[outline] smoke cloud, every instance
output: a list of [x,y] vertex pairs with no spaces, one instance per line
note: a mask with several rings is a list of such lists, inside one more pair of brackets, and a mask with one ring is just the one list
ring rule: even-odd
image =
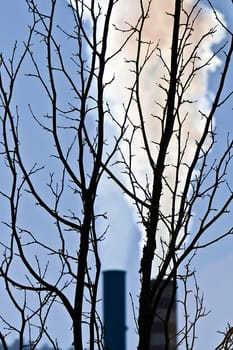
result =
[[[119,1],[115,3],[113,10],[108,43],[107,55],[110,59],[105,74],[105,83],[115,79],[106,87],[105,98],[109,103],[113,117],[121,124],[125,115],[125,107],[129,106],[127,114],[130,121],[124,138],[130,139],[134,129],[134,135],[132,139],[132,169],[139,184],[145,189],[151,191],[152,175],[145,149],[141,132],[138,108],[134,95],[129,107],[130,96],[135,82],[135,62],[138,52],[138,32],[142,10],[146,11],[149,5],[149,11],[142,30],[139,64],[142,68],[139,83],[140,106],[142,110],[144,125],[152,157],[155,163],[163,126],[163,113],[167,98],[165,91],[168,87],[173,24],[174,1],[151,1],[150,6],[148,0],[139,1],[131,0]],[[167,154],[165,175],[170,188],[164,186],[161,204],[161,212],[166,218],[171,214],[172,206],[172,196],[176,183],[176,167],[181,151],[186,147],[183,158],[178,161],[182,163],[179,173],[177,195],[182,192],[187,166],[191,161],[196,148],[196,144],[201,137],[205,121],[199,111],[208,112],[211,102],[211,92],[208,86],[208,80],[209,74],[222,64],[216,56],[202,69],[196,71],[192,79],[189,79],[193,66],[198,67],[206,63],[212,56],[214,52],[214,45],[218,44],[224,37],[224,32],[218,24],[212,11],[202,4],[200,12],[193,0],[184,0],[184,10],[181,17],[181,27],[180,38],[184,33],[189,14],[193,13],[192,18],[189,24],[193,21],[193,30],[188,30],[184,36],[186,40],[185,52],[180,59],[185,67],[181,79],[182,84],[189,83],[182,99],[193,103],[183,103],[179,116],[182,128],[176,123],[174,127],[175,131]],[[104,268],[124,268],[133,240],[136,216],[126,199],[122,203],[122,195],[112,182],[103,180],[98,199],[98,208],[105,208],[108,216],[110,226],[103,245]],[[102,7],[98,30],[100,41],[102,36],[103,22],[108,1],[99,1],[96,5],[96,14]],[[105,135],[110,145],[117,131],[113,122],[109,124]],[[195,61],[189,59],[195,46],[204,35],[206,39],[200,42]],[[124,157],[129,159],[129,152],[127,141],[120,146]],[[162,237],[166,242],[166,226],[160,225],[158,239]],[[133,36],[123,45],[131,28],[137,28]],[[86,0],[86,13],[83,17],[88,21],[89,16],[88,9],[91,0]],[[125,168],[121,168],[119,175],[125,183],[129,185],[127,177],[122,174]],[[140,197],[144,198],[144,193],[139,187],[137,191]],[[214,28],[214,34],[205,36],[208,31]],[[176,210],[178,210],[179,202],[177,199]],[[143,245],[143,235],[140,243]]]
[[[182,191],[187,170],[196,149],[196,145],[202,134],[205,121],[200,111],[204,113],[208,112],[211,102],[211,92],[208,86],[208,80],[209,74],[217,69],[221,62],[216,56],[203,69],[197,70],[193,79],[189,79],[194,64],[196,68],[202,66],[214,55],[214,45],[218,44],[224,37],[224,32],[218,24],[212,11],[208,8],[203,6],[200,12],[194,5],[194,0],[184,0],[185,12],[182,13],[180,38],[184,32],[188,14],[193,11],[191,23],[195,19],[193,26],[195,30],[186,33],[187,38],[185,51],[182,57],[183,63],[186,67],[181,78],[182,85],[188,83],[188,88],[184,94],[183,99],[189,102],[183,104],[179,116],[182,125],[180,129],[177,121],[174,127],[175,131],[167,153],[165,175],[170,188],[164,186],[161,204],[161,211],[164,217],[168,217],[172,210],[172,194],[177,183],[176,178],[176,168],[178,161],[182,163],[179,173],[176,207],[177,212],[179,205],[178,196]],[[174,13],[174,1],[152,1],[149,10],[148,15],[143,28],[141,40],[142,42],[139,62],[142,69],[139,83],[140,105],[143,115],[143,121],[152,157],[155,163],[162,131],[162,124],[164,107],[166,103],[166,94],[164,90],[168,88],[172,35],[173,18],[169,14]],[[114,80],[106,91],[106,99],[111,102],[111,110],[117,121],[122,122],[124,114],[124,109],[128,104],[135,80],[135,62],[138,52],[138,38],[136,33],[129,39],[119,53],[118,50],[123,44],[129,32],[129,28],[135,27],[139,20],[141,12],[140,1],[129,1],[117,1],[113,13],[112,24],[108,48],[108,57],[118,52],[111,60],[105,77],[106,81]],[[152,176],[141,132],[138,105],[132,100],[127,114],[130,120],[125,138],[131,139],[134,125],[134,135],[132,139],[132,168],[139,184],[145,189],[148,184],[151,192]],[[165,242],[169,239],[165,225],[159,226],[158,245],[161,237]],[[203,36],[206,38],[199,44],[195,61],[190,59],[195,46]],[[129,157],[128,144],[122,145],[122,151],[125,157]],[[182,161],[179,157],[180,152],[186,148]],[[144,11],[148,8],[148,1],[143,1]],[[205,36],[214,27],[214,35]],[[143,198],[143,192],[138,188],[138,195]],[[162,255],[161,249],[158,254]],[[141,243],[143,246],[143,236]],[[144,64],[148,57],[148,61]]]

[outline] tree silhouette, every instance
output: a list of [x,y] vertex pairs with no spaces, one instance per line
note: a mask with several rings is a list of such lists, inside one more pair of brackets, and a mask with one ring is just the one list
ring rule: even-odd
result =
[[[197,321],[206,315],[195,274],[191,270],[191,259],[201,249],[205,249],[232,234],[232,226],[225,218],[230,211],[233,197],[230,169],[232,165],[232,139],[230,133],[217,157],[214,153],[218,146],[215,127],[215,114],[231,96],[233,91],[224,91],[233,49],[232,33],[211,3],[201,11],[201,2],[175,0],[173,4],[160,3],[153,0],[139,0],[134,3],[114,0],[103,1],[73,0],[66,10],[67,19],[63,22],[61,12],[65,5],[60,1],[25,0],[30,18],[27,40],[20,44],[16,42],[10,58],[1,53],[0,80],[1,116],[1,166],[4,182],[0,189],[1,201],[5,207],[2,222],[0,277],[2,294],[6,301],[8,312],[2,311],[0,337],[3,349],[39,349],[44,341],[49,344],[41,349],[58,349],[64,333],[69,334],[69,344],[76,350],[91,349],[103,349],[103,328],[99,305],[101,262],[100,248],[105,238],[111,239],[111,220],[108,221],[109,203],[105,201],[104,189],[120,192],[119,207],[123,203],[134,207],[135,222],[143,237],[139,276],[141,285],[138,310],[134,310],[138,341],[138,350],[149,350],[151,327],[166,285],[173,280],[173,304],[178,280],[184,288],[184,297],[180,302],[184,310],[183,324],[177,335],[179,345],[186,349],[193,349],[195,345]],[[211,70],[219,68],[217,81],[211,102],[206,96],[206,83]],[[194,283],[194,301],[197,311],[192,322],[188,307],[189,290],[188,283]],[[168,304],[164,325],[166,337],[164,349],[169,349],[168,322],[171,308]],[[11,348],[8,344],[10,337],[17,337]],[[162,28],[160,17],[166,32],[154,35]],[[54,325],[55,320],[61,325],[62,333]],[[216,228],[220,220],[222,225],[220,234]]]

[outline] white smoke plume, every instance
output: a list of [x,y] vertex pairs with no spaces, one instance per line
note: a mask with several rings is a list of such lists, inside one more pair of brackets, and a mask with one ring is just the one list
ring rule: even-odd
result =
[[[125,109],[130,99],[131,89],[135,81],[135,60],[137,55],[138,41],[137,32],[122,46],[131,28],[140,25],[140,19],[142,8],[146,12],[149,5],[148,15],[143,26],[141,41],[142,41],[139,63],[143,66],[146,57],[151,50],[155,50],[145,65],[140,76],[140,100],[147,137],[152,156],[155,164],[162,130],[163,108],[166,102],[166,95],[161,85],[165,88],[169,87],[165,80],[169,80],[169,73],[166,67],[170,66],[171,45],[172,41],[173,18],[170,14],[174,13],[174,7],[175,1],[171,0],[160,1],[120,0],[115,2],[112,15],[108,44],[107,56],[110,57],[117,52],[116,56],[110,59],[105,74],[106,83],[114,79],[105,89],[105,98],[109,103],[112,114],[120,124],[124,117]],[[209,73],[215,70],[222,62],[216,56],[202,69],[197,71],[184,95],[184,99],[196,102],[190,103],[184,103],[180,111],[180,119],[182,123],[181,144],[181,150],[186,143],[186,151],[181,163],[190,164],[196,148],[196,144],[202,135],[204,120],[198,111],[207,112],[211,103],[211,92],[208,86]],[[132,208],[119,201],[119,191],[115,191],[115,187],[108,182],[104,182],[100,192],[99,202],[103,201],[111,219],[109,233],[104,244],[104,250],[111,267],[122,267],[127,257],[131,239],[130,229],[133,225],[131,212]],[[208,35],[200,44],[197,51],[198,57],[195,61],[195,66],[201,66],[211,58],[214,52],[214,45],[218,44],[224,37],[224,32],[218,24],[212,11],[201,3],[196,8],[194,0],[184,0],[183,4],[184,10],[181,17],[181,38],[189,13],[193,12],[192,19],[189,24],[195,19],[190,35],[187,39],[183,64],[184,66],[194,47],[209,30],[215,28],[213,35]],[[131,100],[128,116],[132,124],[137,127],[132,140],[133,156],[131,160],[133,170],[138,182],[144,188],[151,183],[151,171],[145,150],[140,128],[140,122],[137,103]],[[175,132],[169,148],[166,160],[166,177],[171,189],[164,188],[161,206],[161,211],[165,217],[170,215],[172,205],[171,198],[175,183],[175,172],[179,151],[177,133]],[[97,14],[101,7],[101,14],[99,24],[99,39],[101,40],[104,20],[108,1],[101,0],[95,3]],[[179,172],[179,187],[177,193],[181,193],[184,184],[183,180],[188,168],[184,164]],[[191,59],[183,73],[181,80],[185,84],[191,72],[192,66]],[[109,142],[116,132],[115,126],[110,124],[108,132]],[[86,17],[88,21],[91,1],[86,0]],[[126,143],[121,146],[125,158],[129,157]],[[132,126],[129,122],[126,137],[130,138],[132,133]],[[160,232],[166,232],[165,227],[160,227]],[[143,192],[139,190],[138,195],[143,197]],[[126,176],[124,182],[128,185]],[[178,210],[178,200],[175,208]],[[73,0],[74,7],[77,1]],[[177,123],[174,128],[178,130]],[[163,60],[159,56],[160,51]]]
[[[169,67],[170,63],[173,21],[173,17],[169,14],[174,13],[174,1],[151,1],[148,16],[143,27],[141,39],[142,43],[139,62],[142,67],[149,50],[155,49],[142,71],[140,78],[140,101],[144,119],[144,124],[152,156],[155,163],[162,130],[162,126],[160,121],[163,117],[163,107],[166,102],[166,95],[160,85],[167,89],[168,85],[163,78],[169,80],[169,74],[165,64]],[[179,186],[177,194],[182,193],[187,166],[193,158],[197,142],[201,138],[205,121],[199,111],[208,112],[211,101],[211,93],[208,86],[209,73],[214,71],[222,63],[216,56],[203,69],[197,71],[184,95],[184,99],[194,103],[184,103],[180,111],[180,120],[182,124],[182,131],[180,137],[178,138],[178,131],[174,133],[168,152],[166,162],[167,166],[165,175],[170,187],[163,188],[163,195],[161,203],[161,211],[165,217],[171,213],[172,203],[171,197],[176,184],[175,175],[179,151],[178,139],[181,140],[181,150],[186,149],[179,174]],[[112,113],[118,121],[121,121],[124,111],[123,105],[127,106],[135,79],[135,60],[137,55],[138,39],[136,33],[125,45],[110,62],[108,71],[106,75],[106,82],[114,78],[114,80],[107,91],[106,96],[107,100],[111,102]],[[197,51],[198,58],[194,63],[196,67],[203,65],[213,56],[214,45],[218,44],[224,37],[224,32],[218,24],[212,11],[204,5],[199,13],[199,7],[194,7],[194,0],[186,0],[183,5],[186,12],[181,13],[181,38],[187,19],[187,13],[193,12],[191,23],[195,19],[191,35],[188,39],[183,58],[185,64],[195,46],[204,35],[214,28],[214,35],[208,35],[200,44]],[[111,32],[108,44],[108,56],[118,51],[128,34],[130,27],[135,26],[140,17],[141,11],[140,1],[117,1],[113,12]],[[140,184],[146,189],[147,182],[151,183],[151,173],[141,133],[138,106],[135,102],[131,102],[128,114],[132,124],[138,127],[132,140],[133,157],[132,162],[132,168]],[[181,79],[183,85],[187,81],[191,72],[193,61],[190,59]],[[159,242],[161,234],[164,240],[167,241],[165,226],[160,225]],[[125,137],[131,138],[132,128],[129,123]],[[127,145],[122,145],[122,153],[127,159]],[[149,5],[149,1],[143,0],[144,12]],[[178,210],[179,202],[177,197],[176,210]],[[162,60],[158,55],[161,51]],[[178,130],[178,123],[174,128]],[[143,196],[139,189],[138,194]]]
[[[148,62],[143,71],[140,80],[140,100],[143,112],[145,126],[154,159],[156,161],[157,147],[152,144],[160,142],[161,132],[161,124],[155,116],[162,118],[163,111],[158,105],[164,106],[166,97],[165,93],[158,85],[168,86],[162,81],[163,77],[169,78],[168,73],[156,51]],[[208,75],[218,67],[221,62],[215,56],[211,63],[197,73],[185,95],[185,99],[197,102],[184,105],[181,116],[182,120],[187,115],[182,128],[182,138],[184,143],[189,132],[188,150],[185,161],[191,159],[194,151],[196,142],[202,134],[203,128],[203,119],[198,111],[207,112],[209,105]],[[123,102],[126,106],[131,92],[126,88],[132,88],[135,79],[134,70],[134,62],[137,52],[137,38],[134,36],[111,62],[107,76],[106,81],[114,77],[114,82],[110,85],[107,98],[111,100],[114,106],[115,114],[119,119],[123,112]],[[146,43],[151,42],[155,47],[158,43],[164,61],[169,67],[170,63],[172,28],[173,18],[167,14],[174,12],[174,1],[152,1],[150,6],[149,17],[145,22],[142,39]],[[117,1],[112,21],[118,28],[129,29],[129,24],[135,25],[140,15],[140,1],[129,1]],[[194,25],[195,29],[189,41],[189,46],[186,50],[185,59],[189,56],[193,47],[204,34],[217,25],[215,18],[211,10],[203,8]],[[213,46],[223,39],[223,31],[219,27],[213,36],[207,37],[200,46],[198,50],[199,59],[195,65],[201,65],[213,55]],[[147,168],[143,142],[138,129],[138,137],[134,145],[134,160],[136,172],[142,176],[150,172]],[[118,50],[125,38],[125,33],[112,29],[109,44],[109,55]],[[128,114],[134,125],[140,125],[137,105],[132,103]],[[172,145],[168,157],[172,164],[176,164],[177,157],[176,146]],[[142,66],[148,46],[145,44],[142,48],[140,60]],[[186,11],[190,11],[195,1],[191,0],[184,1]],[[185,82],[190,72],[192,65],[191,61],[181,81]],[[145,10],[149,1],[144,1]],[[183,24],[186,19],[183,14]]]

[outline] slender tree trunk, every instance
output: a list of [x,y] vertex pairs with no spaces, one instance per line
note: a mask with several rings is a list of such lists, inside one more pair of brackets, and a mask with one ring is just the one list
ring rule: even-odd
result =
[[179,37],[180,19],[182,0],[176,0],[175,5],[173,31],[171,54],[171,65],[170,82],[168,94],[167,109],[164,133],[161,135],[160,148],[154,172],[154,176],[152,197],[147,230],[147,240],[143,250],[143,255],[141,264],[142,283],[139,304],[139,317],[138,321],[139,325],[139,341],[138,350],[150,350],[150,340],[151,328],[153,320],[152,305],[154,296],[151,289],[152,267],[156,249],[156,234],[158,226],[160,201],[162,193],[162,178],[165,166],[165,160],[168,147],[172,136],[175,116],[175,100],[177,84],[177,53]]

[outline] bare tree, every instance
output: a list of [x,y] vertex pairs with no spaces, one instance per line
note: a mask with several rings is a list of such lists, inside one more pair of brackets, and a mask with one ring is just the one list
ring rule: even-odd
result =
[[[191,256],[232,234],[232,226],[225,225],[221,233],[210,237],[208,233],[229,212],[233,194],[228,173],[232,156],[232,141],[230,137],[226,140],[221,156],[215,157],[216,140],[214,118],[217,111],[231,96],[231,91],[222,97],[233,49],[232,34],[210,2],[208,13],[201,9],[200,2],[176,0],[169,9],[152,0],[135,0],[135,10],[131,11],[132,4],[115,0],[103,2],[73,0],[69,7],[69,17],[65,24],[59,22],[60,2],[55,0],[43,1],[26,0],[31,19],[27,41],[19,48],[15,45],[10,58],[1,55],[0,80],[1,112],[1,149],[4,186],[1,190],[1,197],[7,207],[1,241],[1,287],[12,311],[18,316],[13,318],[1,313],[2,327],[0,337],[3,349],[8,349],[8,337],[14,333],[19,340],[19,350],[27,344],[33,350],[45,340],[55,349],[59,348],[58,334],[49,327],[52,317],[61,313],[67,317],[67,327],[72,330],[72,345],[75,350],[103,348],[103,328],[98,306],[101,263],[99,249],[106,234],[111,236],[111,230],[102,227],[107,217],[108,205],[101,203],[101,192],[104,185],[122,190],[122,201],[133,202],[138,224],[144,238],[140,267],[141,286],[137,319],[138,350],[149,350],[151,326],[166,284],[173,280],[173,300],[176,294],[177,279],[181,280],[186,291],[184,300],[180,301],[185,311],[184,325],[178,333],[179,343],[187,350],[195,347],[196,325],[199,319],[207,315],[195,276],[189,269]],[[221,71],[212,101],[207,103],[203,91],[198,89],[207,78],[209,68],[217,65],[221,56]],[[188,295],[188,277],[194,277],[196,292],[194,299],[197,307],[193,322],[189,323],[186,299]],[[151,33],[161,13],[166,20],[167,37],[149,37],[148,27]],[[166,338],[164,348],[169,350],[168,321],[172,307],[168,306],[164,327]],[[230,328],[220,346],[229,343],[232,333]],[[27,96],[25,105],[20,98],[22,86]],[[219,48],[205,51],[216,43],[215,37],[219,38]],[[209,27],[199,30],[204,20]]]

